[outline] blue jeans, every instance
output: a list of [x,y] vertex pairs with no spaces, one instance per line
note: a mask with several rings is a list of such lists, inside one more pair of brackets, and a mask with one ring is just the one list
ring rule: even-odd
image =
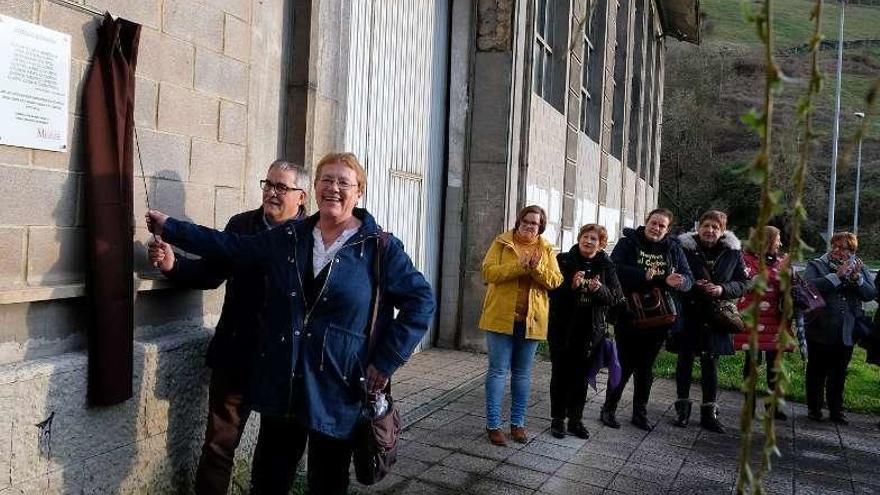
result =
[[505,382],[509,371],[511,376],[511,401],[510,422],[511,426],[525,426],[525,417],[531,382],[531,370],[538,341],[525,339],[525,322],[515,322],[513,335],[503,334],[490,331],[486,331],[489,365],[485,384],[487,428],[492,429],[501,428],[501,403],[504,393]]

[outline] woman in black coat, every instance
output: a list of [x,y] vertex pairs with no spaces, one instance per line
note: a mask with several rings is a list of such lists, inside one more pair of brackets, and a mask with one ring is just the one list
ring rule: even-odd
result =
[[692,405],[689,397],[694,359],[698,356],[701,368],[702,400],[700,425],[709,430],[723,434],[724,428],[718,418],[718,409],[716,403],[718,386],[717,367],[719,355],[734,355],[732,337],[725,330],[717,328],[713,323],[713,303],[718,300],[739,300],[745,292],[747,281],[742,255],[740,241],[732,232],[726,231],[727,215],[717,210],[710,210],[701,215],[697,231],[683,234],[679,238],[695,282],[693,288],[682,297],[684,322],[682,331],[674,335],[667,344],[668,350],[678,353],[676,376],[677,399],[675,406],[677,415],[674,425],[682,427],[688,426]]
[[557,258],[563,277],[562,286],[550,293],[550,308],[548,336],[552,367],[550,387],[551,409],[551,433],[555,438],[565,437],[565,419],[568,418],[567,432],[584,439],[590,436],[582,421],[587,390],[586,379],[593,351],[605,336],[609,312],[623,298],[612,260],[603,250],[607,244],[607,230],[598,224],[587,224],[580,228],[577,243],[566,253],[560,253]]
[[[634,293],[643,293],[658,288],[667,299],[671,299],[677,314],[681,315],[679,295],[690,290],[693,280],[678,238],[667,234],[673,221],[673,213],[667,209],[657,208],[648,213],[644,226],[633,229],[624,229],[611,254],[624,293],[629,297]],[[620,318],[615,327],[615,335],[621,368],[621,379],[618,386],[606,388],[606,398],[600,414],[600,422],[612,428],[621,428],[615,414],[628,380],[633,379],[632,417],[631,423],[638,428],[649,431],[653,427],[647,416],[647,406],[653,381],[653,367],[660,350],[670,331],[676,330],[680,324],[680,317],[669,325],[648,329],[636,328],[636,315],[626,311],[621,313]]]

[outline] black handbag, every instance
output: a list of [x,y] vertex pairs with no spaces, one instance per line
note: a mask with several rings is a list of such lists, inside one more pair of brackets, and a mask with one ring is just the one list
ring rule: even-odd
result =
[[633,317],[631,324],[634,328],[641,330],[655,329],[672,325],[677,319],[677,310],[671,295],[667,291],[656,287],[643,292],[632,292],[627,299],[627,305]]
[[[364,398],[361,417],[356,427],[352,457],[357,481],[365,485],[371,485],[379,482],[389,473],[397,458],[398,441],[403,427],[402,419],[391,394],[390,376],[383,392],[387,406],[377,414],[376,407],[376,397],[372,396],[364,388]],[[381,232],[378,239],[376,256],[374,260],[375,283],[371,322],[368,329],[368,356],[372,353],[376,336],[375,327],[378,313],[380,294],[381,254],[387,245],[389,233]]]
[[824,308],[826,304],[824,299],[816,288],[808,281],[800,275],[796,273],[792,275],[791,293],[795,307],[807,315]]

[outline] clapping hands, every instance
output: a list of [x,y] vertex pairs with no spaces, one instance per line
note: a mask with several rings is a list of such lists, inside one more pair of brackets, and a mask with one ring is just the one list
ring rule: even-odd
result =
[[519,260],[520,265],[525,269],[530,270],[536,269],[539,263],[542,258],[542,252],[539,250],[537,250],[531,254],[527,253],[520,255]]

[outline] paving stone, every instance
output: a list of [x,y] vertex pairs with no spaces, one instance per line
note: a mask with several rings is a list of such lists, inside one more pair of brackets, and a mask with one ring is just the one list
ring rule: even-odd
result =
[[832,493],[852,493],[852,485],[849,479],[836,478],[820,474],[797,472],[794,477],[795,494]]
[[484,474],[489,472],[498,465],[498,461],[469,455],[461,453],[455,453],[443,459],[440,464],[468,472]]
[[712,494],[730,493],[732,490],[732,485],[694,476],[684,476],[676,479],[668,493],[673,494],[690,495],[699,493]]
[[493,479],[483,479],[474,484],[468,489],[468,493],[475,495],[525,495],[533,493],[533,490],[520,486]]
[[396,495],[443,495],[454,494],[455,492],[446,488],[435,485],[418,480],[412,480],[404,486],[400,487],[399,491],[392,491]]
[[421,461],[401,454],[398,458],[398,460],[392,467],[392,472],[405,477],[415,477],[428,469],[431,465],[430,463]]
[[539,455],[525,452],[518,452],[510,456],[506,461],[507,463],[546,473],[551,473],[557,470],[563,463],[562,461]]
[[796,467],[799,471],[807,471],[832,476],[847,476],[849,473],[849,468],[847,460],[843,452],[838,452],[830,453],[810,451],[796,453],[793,460]]
[[416,476],[421,480],[449,488],[458,492],[462,492],[469,486],[475,483],[479,479],[480,475],[459,470],[448,466],[440,465],[435,465]]
[[855,493],[858,495],[880,495],[880,487],[874,485],[870,485],[856,482],[858,483],[854,483]]
[[592,485],[604,488],[609,484],[616,474],[612,471],[608,471],[576,464],[567,463],[554,473],[554,477],[557,477],[569,480]]
[[589,453],[623,459],[627,459],[631,454],[634,449],[634,447],[622,443],[618,445],[611,443],[607,443],[599,441],[589,441],[580,450],[581,453]]
[[536,440],[529,443],[522,451],[525,452],[541,455],[562,461],[566,461],[577,453],[576,449],[539,441]]
[[408,426],[401,434],[401,438],[407,440],[420,440],[424,438],[433,432],[433,430],[429,430],[415,426]]
[[509,464],[502,464],[488,473],[488,477],[531,489],[536,489],[541,486],[551,476],[547,473],[534,470]]
[[641,465],[662,466],[668,468],[668,470],[677,471],[683,463],[686,456],[684,455],[679,456],[677,453],[669,453],[665,454],[643,450],[641,447],[629,457],[628,462]]
[[387,474],[380,482],[368,487],[359,485],[352,483],[352,491],[356,494],[378,494],[397,493],[405,488],[410,482],[409,478],[408,478],[392,473]]
[[565,479],[553,477],[542,485],[538,493],[543,494],[566,495],[585,495],[600,494],[604,492],[602,488]]
[[612,472],[618,471],[625,463],[624,458],[610,456],[588,452],[581,451],[567,462],[587,467]]
[[483,437],[482,441],[479,436],[474,442],[461,448],[461,452],[473,455],[475,456],[498,460],[504,460],[508,458],[519,451],[515,448],[510,446],[505,447],[492,445]]
[[412,458],[420,461],[432,463],[438,462],[451,453],[450,451],[433,446],[431,446],[417,442],[405,442],[400,445],[399,450],[400,455]]
[[629,462],[619,470],[618,474],[633,478],[652,482],[667,487],[671,485],[676,476],[678,468],[671,466],[668,467],[649,464],[640,464],[637,462]]
[[617,475],[608,486],[608,490],[619,491],[625,493],[638,493],[639,495],[662,494],[667,490],[661,485],[644,480],[621,475]]
[[[683,476],[691,476],[701,478],[710,479],[722,483],[733,483],[736,477],[735,471],[733,471],[735,462],[733,457],[726,466],[713,465],[688,461],[682,466],[680,473]],[[729,466],[729,470],[724,468]]]

